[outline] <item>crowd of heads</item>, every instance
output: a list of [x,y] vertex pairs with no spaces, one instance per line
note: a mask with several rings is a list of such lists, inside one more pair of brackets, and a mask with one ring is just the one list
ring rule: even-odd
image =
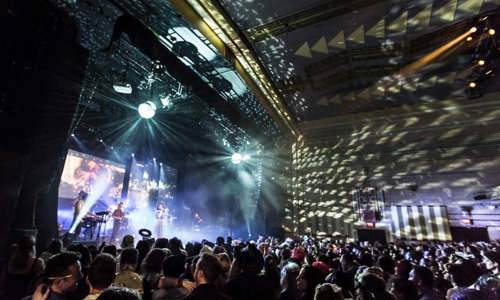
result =
[[125,236],[120,247],[103,244],[99,247],[72,244],[64,248],[59,240],[52,241],[44,252],[36,256],[33,237],[21,238],[13,249],[9,260],[2,271],[0,296],[6,299],[48,299],[89,300],[142,299],[146,300],[177,299],[197,300],[202,299],[269,300],[273,299],[292,300],[336,300],[349,299],[372,300],[500,300],[500,244],[496,242],[478,242],[398,241],[386,244],[376,243],[334,241],[329,239],[315,239],[311,237],[281,241],[275,238],[260,238],[254,242],[219,238],[213,243],[207,240],[184,243],[178,238],[134,241],[133,236]]

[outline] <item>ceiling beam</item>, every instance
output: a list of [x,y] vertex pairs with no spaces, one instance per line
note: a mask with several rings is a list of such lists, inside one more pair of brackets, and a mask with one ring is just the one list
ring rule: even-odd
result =
[[315,5],[276,19],[268,23],[254,27],[245,30],[245,34],[250,41],[254,43],[265,39],[272,36],[276,36],[318,23],[338,16],[347,14],[354,11],[365,7],[384,2],[389,2],[386,0],[363,0],[335,1],[328,0],[320,2]]
[[233,64],[236,70],[241,76],[250,89],[254,92],[262,106],[266,109],[272,118],[289,134],[297,137],[300,133],[297,125],[281,96],[270,79],[264,68],[258,60],[252,49],[246,45],[244,36],[227,16],[221,7],[217,4],[210,0],[172,0],[172,4],[175,6],[179,13],[196,27],[217,49],[224,57]]

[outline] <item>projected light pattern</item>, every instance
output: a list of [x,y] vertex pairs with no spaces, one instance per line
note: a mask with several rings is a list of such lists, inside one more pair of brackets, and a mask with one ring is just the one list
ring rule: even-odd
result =
[[[411,110],[397,109],[372,113],[369,118],[358,117],[344,118],[335,123],[322,122],[310,123],[304,127],[307,139],[298,140],[293,146],[293,172],[291,192],[292,198],[287,207],[288,220],[295,232],[303,232],[308,226],[318,232],[352,234],[354,221],[351,192],[367,179],[375,186],[386,191],[386,205],[448,205],[456,208],[462,205],[486,205],[499,202],[499,196],[489,196],[481,201],[474,200],[474,195],[488,192],[493,195],[500,183],[497,173],[500,166],[500,124],[497,117],[500,113],[499,92],[484,95],[484,103],[471,103],[468,99],[447,100],[445,104],[420,105]],[[488,220],[477,221],[485,226],[500,226],[500,209],[490,211]],[[370,168],[368,178],[363,168]],[[391,219],[390,210],[386,217]]]
[[[498,1],[457,0],[437,1],[432,0],[387,2],[359,1],[341,2],[271,1],[265,5],[262,1],[225,0],[220,3],[252,45],[268,73],[299,121],[308,121],[328,117],[435,101],[455,95],[465,95],[461,73],[468,67],[466,57],[450,61],[446,65],[437,64],[414,77],[402,78],[395,76],[404,65],[432,51],[468,30],[478,15],[488,15],[498,9]],[[459,53],[456,48],[447,55]]]

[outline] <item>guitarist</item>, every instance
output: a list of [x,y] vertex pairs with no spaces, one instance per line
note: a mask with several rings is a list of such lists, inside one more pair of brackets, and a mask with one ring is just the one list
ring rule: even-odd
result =
[[117,207],[113,212],[111,216],[112,216],[113,220],[113,227],[111,236],[110,240],[110,244],[114,244],[117,242],[116,240],[121,226],[124,220],[125,216],[125,214],[123,208],[124,203],[123,202],[119,202]]

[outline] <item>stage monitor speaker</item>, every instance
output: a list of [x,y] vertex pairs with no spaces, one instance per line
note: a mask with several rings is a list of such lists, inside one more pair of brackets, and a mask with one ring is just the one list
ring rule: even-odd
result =
[[383,229],[372,229],[358,228],[357,230],[358,236],[358,240],[361,241],[366,241],[372,243],[377,242],[375,241],[382,243],[387,243],[387,231]]

